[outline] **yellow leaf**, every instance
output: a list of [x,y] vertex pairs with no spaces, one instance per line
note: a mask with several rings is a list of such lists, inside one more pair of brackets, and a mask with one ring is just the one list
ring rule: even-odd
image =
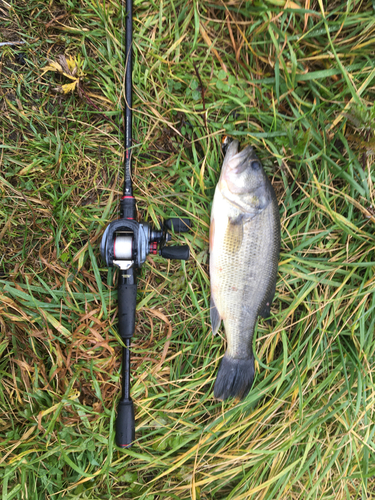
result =
[[72,335],[71,334],[56,318],[46,311],[39,309],[40,312],[47,321],[58,331],[63,335],[66,337],[70,337]]
[[62,85],[55,90],[57,90],[62,93],[67,94],[70,92],[74,92],[78,82],[78,79],[71,83]]
[[45,67],[41,76],[43,76],[46,72],[51,71],[58,72],[62,73],[63,71],[62,67],[57,62],[53,61],[51,61],[50,64]]
[[301,9],[302,7],[296,3],[290,0],[268,0],[268,2],[279,7],[296,9]]
[[34,162],[29,165],[25,167],[20,171],[18,173],[20,176],[35,172],[35,171],[42,170],[43,170],[43,167],[39,165],[35,165],[35,162]]
[[73,76],[64,72],[63,71],[63,75],[72,80],[76,80],[76,77]]
[[54,71],[63,72],[63,70],[62,66],[58,63],[54,61],[51,61],[49,66],[50,70]]
[[294,2],[289,0],[287,0],[285,5],[284,8],[301,9],[302,7]]
[[70,54],[66,60],[70,71],[73,73],[73,72],[78,66],[77,60],[73,57]]

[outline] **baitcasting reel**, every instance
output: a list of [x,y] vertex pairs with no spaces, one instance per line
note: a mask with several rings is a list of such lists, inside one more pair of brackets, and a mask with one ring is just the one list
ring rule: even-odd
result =
[[108,267],[116,266],[123,270],[129,269],[133,264],[137,269],[144,263],[148,254],[152,254],[157,255],[159,246],[159,255],[167,259],[186,260],[189,258],[189,248],[187,245],[166,247],[166,243],[171,240],[171,234],[166,231],[174,229],[175,234],[189,231],[191,227],[190,223],[190,219],[182,218],[172,218],[165,221],[164,226],[161,230],[154,229],[146,222],[139,223],[131,218],[123,218],[126,211],[125,202],[129,203],[130,199],[134,200],[134,197],[124,197],[121,201],[121,214],[122,218],[109,224],[106,229],[103,235],[100,249],[102,257]]
[[117,266],[120,270],[118,280],[118,332],[125,345],[122,350],[123,355],[122,364],[122,397],[119,403],[116,425],[116,444],[123,448],[131,445],[135,437],[134,410],[132,401],[130,397],[130,342],[135,330],[135,321],[137,286],[135,269],[141,267],[148,254],[157,254],[159,249],[159,255],[169,259],[187,260],[189,256],[189,249],[188,245],[176,246],[165,246],[172,236],[167,232],[172,229],[176,232],[186,232],[190,230],[190,219],[182,218],[172,218],[167,220],[161,230],[153,229],[148,223],[135,221],[135,200],[133,196],[124,195],[121,201],[121,218],[108,225],[103,235],[100,249],[102,257],[108,267]]

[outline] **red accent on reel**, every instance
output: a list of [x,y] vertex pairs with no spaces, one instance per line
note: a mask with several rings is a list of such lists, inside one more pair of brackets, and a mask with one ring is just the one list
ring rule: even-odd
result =
[[149,246],[149,253],[156,255],[157,253],[157,242],[151,242]]

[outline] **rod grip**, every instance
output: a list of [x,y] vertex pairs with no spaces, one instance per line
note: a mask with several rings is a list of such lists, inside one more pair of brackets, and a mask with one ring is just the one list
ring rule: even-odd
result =
[[160,251],[160,255],[165,258],[169,259],[182,260],[188,260],[190,255],[189,245],[182,245],[180,246],[167,246],[163,247]]
[[124,401],[120,401],[118,406],[118,410],[116,422],[116,442],[117,446],[124,448],[131,445],[135,438],[135,425],[134,412],[133,401],[130,399]]
[[136,306],[137,288],[137,284],[125,284],[119,282],[118,287],[118,330],[119,336],[123,339],[130,338],[133,336],[135,328],[135,316]]

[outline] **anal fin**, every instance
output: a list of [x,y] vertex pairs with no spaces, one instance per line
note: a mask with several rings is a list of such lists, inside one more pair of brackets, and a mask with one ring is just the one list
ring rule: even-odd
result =
[[276,286],[276,279],[274,284],[272,285],[268,291],[260,308],[258,314],[263,317],[263,318],[268,320],[268,323],[270,323],[269,319],[271,314],[270,308],[274,298]]
[[263,308],[259,311],[259,315],[261,316],[265,319],[269,319],[271,313],[270,310],[270,303],[266,303]]

